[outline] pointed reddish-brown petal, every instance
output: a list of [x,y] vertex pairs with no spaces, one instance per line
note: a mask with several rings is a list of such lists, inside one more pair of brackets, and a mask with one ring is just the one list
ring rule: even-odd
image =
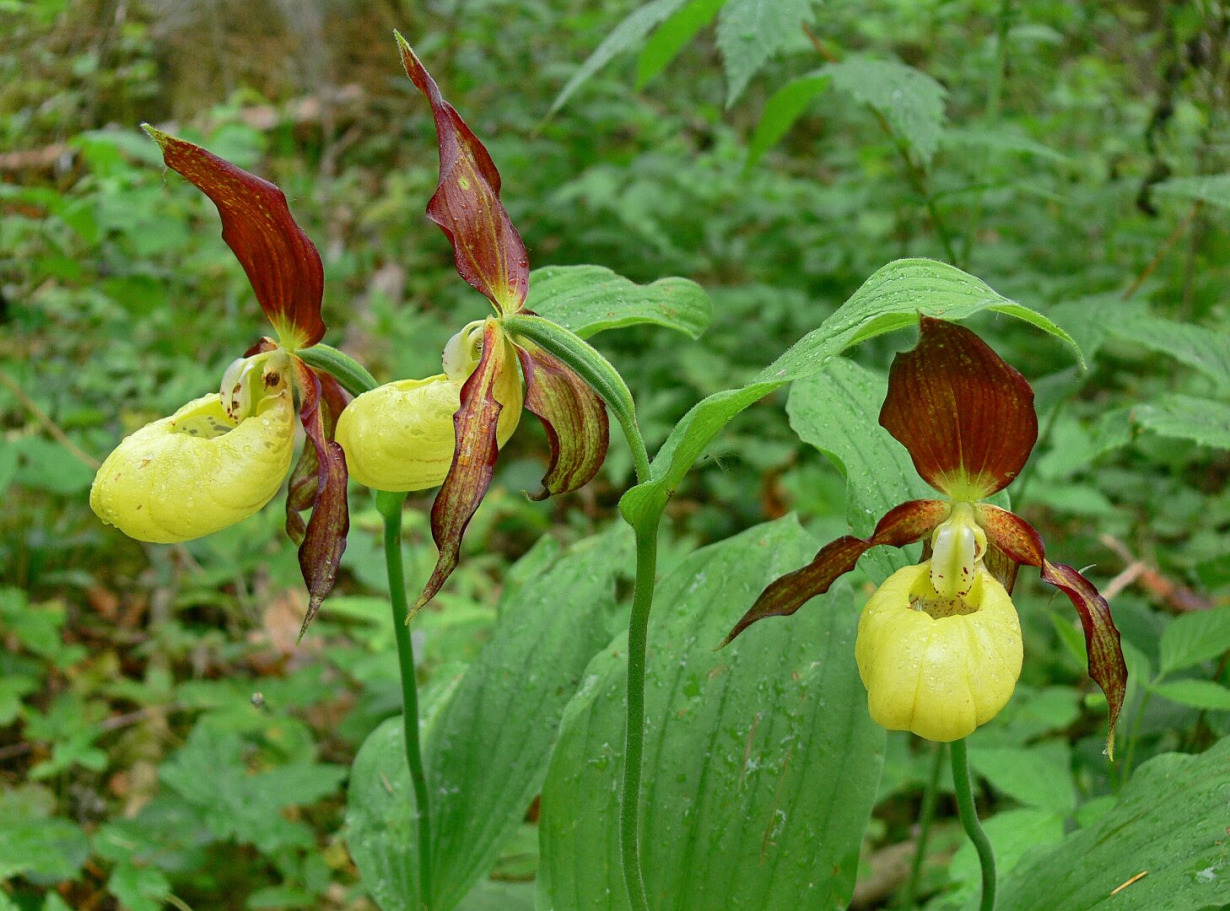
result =
[[[313,449],[316,466],[316,480],[312,494],[312,513],[303,533],[298,553],[301,571],[309,593],[309,605],[299,634],[301,638],[333,586],[340,561],[345,548],[349,525],[348,507],[346,494],[347,472],[343,450],[330,436],[335,415],[329,413],[337,404],[336,394],[341,390],[329,390],[317,373],[297,358],[292,358],[300,400],[300,417],[308,442],[304,447]],[[301,499],[306,485],[301,482],[298,494],[294,491],[292,479],[291,499]]]
[[497,424],[502,406],[494,394],[503,371],[516,368],[508,350],[509,346],[498,323],[492,318],[485,323],[481,360],[460,391],[460,407],[454,416],[455,448],[452,464],[433,505],[431,516],[432,535],[439,550],[438,561],[429,580],[410,611],[411,617],[435,596],[457,565],[462,536],[489,487],[498,455]]
[[772,616],[784,616],[792,614],[813,597],[825,593],[838,578],[853,569],[861,555],[873,546],[884,545],[900,547],[924,537],[946,518],[951,509],[950,502],[938,500],[914,500],[899,505],[890,511],[879,521],[873,534],[867,539],[845,536],[825,545],[808,565],[783,576],[768,585],[753,605],[732,629],[719,647],[725,646],[756,621]]
[[430,102],[438,136],[440,171],[438,187],[427,208],[428,217],[441,227],[453,246],[457,270],[466,281],[490,299],[499,311],[506,314],[520,310],[527,296],[529,269],[527,251],[499,198],[500,177],[488,152],[452,106],[444,100],[438,86],[399,33],[397,38],[404,67],[409,77]]
[[1113,761],[1115,728],[1125,697],[1127,670],[1120,642],[1120,635],[1114,624],[1108,604],[1095,587],[1079,572],[1066,564],[1054,564],[1045,560],[1041,569],[1041,579],[1058,588],[1066,594],[1080,615],[1087,647],[1089,675],[1104,692],[1108,701],[1109,723],[1106,749],[1108,757]]
[[[316,501],[319,482],[319,464],[315,445],[303,447],[299,459],[292,472],[288,486],[285,529],[289,537],[297,544],[302,544],[306,532],[306,526],[302,514],[313,508]],[[337,419],[346,404],[346,395],[337,380],[330,374],[311,368],[319,381],[322,400],[321,412],[324,423],[325,439],[333,441]]]
[[979,521],[987,535],[989,543],[1015,561],[1039,567],[1042,580],[1060,589],[1070,600],[1080,616],[1087,646],[1088,673],[1104,692],[1108,701],[1109,723],[1107,742],[1107,755],[1113,760],[1115,727],[1125,696],[1127,671],[1120,643],[1120,635],[1114,623],[1108,604],[1093,585],[1078,571],[1067,565],[1052,563],[1046,559],[1043,542],[1037,531],[1025,520],[1006,510],[985,503],[978,506]]
[[283,346],[291,349],[315,345],[323,336],[326,328],[321,316],[324,270],[316,247],[295,223],[283,192],[273,184],[243,170],[189,142],[173,137],[145,124],[146,131],[159,143],[166,165],[197,186],[215,203],[223,224],[222,236],[244,268],[260,305],[282,339]]
[[579,489],[591,480],[602,465],[609,444],[609,422],[603,402],[588,384],[560,360],[532,343],[523,342],[516,347],[526,385],[525,407],[542,422],[551,446],[551,457],[548,470],[542,481],[543,490],[530,498],[537,500]]
[[888,389],[879,422],[906,447],[920,476],[935,488],[959,500],[978,501],[1005,487],[1023,467],[1036,441],[1038,429],[1032,389],[1021,374],[1005,362],[973,332],[959,325],[920,315],[920,338],[914,349],[897,354],[890,369]]

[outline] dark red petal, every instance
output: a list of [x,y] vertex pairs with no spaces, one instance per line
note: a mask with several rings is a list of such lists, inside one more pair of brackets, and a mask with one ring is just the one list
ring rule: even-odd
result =
[[460,391],[460,407],[453,417],[456,443],[452,464],[433,505],[431,519],[433,538],[439,550],[438,560],[431,577],[410,611],[411,616],[433,598],[458,564],[461,540],[465,530],[489,487],[498,455],[497,426],[501,405],[495,397],[495,390],[503,371],[514,368],[506,350],[508,345],[498,324],[494,319],[488,319],[484,329],[481,360]]
[[1113,759],[1115,726],[1125,697],[1127,671],[1120,644],[1120,635],[1114,624],[1109,605],[1092,584],[1076,570],[1064,564],[1054,564],[1046,560],[1043,542],[1037,531],[1027,522],[1009,511],[985,503],[978,506],[978,520],[986,533],[990,547],[997,548],[1014,561],[1040,567],[1042,580],[1060,589],[1069,598],[1079,614],[1084,631],[1087,650],[1089,675],[1102,689],[1108,701],[1109,723],[1107,754]]
[[1115,726],[1124,701],[1127,678],[1127,670],[1120,643],[1120,635],[1114,624],[1108,604],[1093,585],[1079,572],[1070,566],[1043,561],[1041,579],[1058,588],[1066,594],[1080,615],[1087,647],[1089,676],[1102,688],[1108,701],[1109,725],[1107,740],[1107,755],[1113,761]]
[[752,624],[766,617],[791,615],[813,597],[825,593],[838,578],[853,569],[864,552],[877,545],[903,546],[925,536],[947,517],[952,504],[939,500],[914,500],[898,505],[880,520],[873,534],[867,539],[845,536],[825,545],[808,565],[785,575],[771,583],[734,627],[722,643],[726,645]]
[[[300,394],[300,417],[316,466],[316,483],[310,488],[301,481],[299,491],[295,491],[295,478],[288,499],[288,532],[290,500],[295,500],[299,510],[306,492],[310,492],[312,513],[304,531],[298,552],[301,571],[309,592],[309,606],[299,633],[300,639],[333,586],[340,561],[345,548],[349,525],[347,497],[347,471],[343,450],[331,437],[339,389],[329,390],[318,374],[297,358],[293,358],[297,387]],[[301,472],[297,465],[295,475]]]
[[399,33],[397,38],[404,67],[409,77],[430,102],[434,116],[439,146],[440,172],[438,187],[427,208],[428,217],[441,227],[453,246],[457,270],[466,281],[490,299],[501,313],[510,313],[520,309],[528,293],[529,267],[526,249],[499,198],[500,177],[488,152],[451,105],[444,100],[438,86]]
[[560,360],[532,343],[522,343],[516,347],[526,384],[525,407],[542,422],[551,446],[551,458],[547,472],[542,481],[544,489],[530,499],[541,500],[549,496],[577,490],[590,481],[602,465],[609,444],[609,422],[603,402],[588,384]]
[[288,348],[305,347],[318,343],[327,329],[320,315],[323,290],[323,267],[316,247],[295,223],[283,192],[275,185],[245,171],[191,143],[168,135],[147,125],[145,129],[160,145],[165,163],[203,191],[217,206],[223,225],[222,236],[243,266],[260,305]]
[[935,488],[958,499],[980,500],[1007,486],[1024,465],[1036,441],[1038,429],[1032,390],[1022,375],[1004,361],[973,332],[959,325],[920,315],[920,338],[914,349],[897,354],[890,369],[888,389],[879,422],[906,447],[920,476]]
[[[306,525],[301,514],[312,508],[316,502],[319,483],[319,462],[315,445],[304,446],[290,477],[287,496],[285,529],[289,537],[297,544],[303,543],[306,532]],[[325,439],[333,440],[337,418],[346,404],[346,395],[335,378],[329,374],[310,368],[318,380],[323,404],[321,411],[324,423]]]

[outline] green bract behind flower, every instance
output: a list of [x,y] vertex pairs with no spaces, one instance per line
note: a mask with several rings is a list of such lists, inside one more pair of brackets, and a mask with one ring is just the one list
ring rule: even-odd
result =
[[180,542],[209,534],[236,523],[259,510],[277,493],[290,467],[294,437],[294,411],[289,390],[285,389],[260,401],[253,415],[237,422],[228,416],[216,392],[189,402],[172,415],[145,426],[124,439],[101,465],[91,489],[90,504],[97,516],[137,540],[158,543]]

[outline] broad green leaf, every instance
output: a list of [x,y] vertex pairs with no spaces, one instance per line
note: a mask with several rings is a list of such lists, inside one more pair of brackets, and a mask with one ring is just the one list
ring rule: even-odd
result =
[[1071,164],[1075,159],[1057,150],[1031,139],[1021,132],[1002,123],[998,123],[991,127],[955,127],[944,130],[941,140],[944,145],[1034,156],[1052,161],[1058,164]]
[[1177,617],[1168,624],[1163,633],[1160,644],[1160,671],[1164,676],[1178,670],[1190,667],[1220,656],[1230,649],[1230,607],[1219,607],[1213,609],[1188,613]]
[[789,44],[800,39],[803,25],[812,19],[812,0],[727,0],[718,17],[717,44],[722,53],[728,85],[727,106],[732,105],[741,94],[752,76]]
[[1169,356],[1202,372],[1214,380],[1222,390],[1230,390],[1230,333],[1207,327],[1151,316],[1142,315],[1132,319],[1117,319],[1111,323],[1111,331],[1118,337],[1132,341],[1149,349]]
[[1230,711],[1230,689],[1215,682],[1206,680],[1185,679],[1158,683],[1149,687],[1153,692],[1171,701],[1194,708],[1215,711]]
[[1222,207],[1230,207],[1230,174],[1176,178],[1171,179],[1157,185],[1152,189],[1155,194],[1183,200],[1200,201]]
[[[646,775],[643,792],[643,863],[650,904],[657,911],[701,911],[744,908],[762,910],[845,907],[851,897],[860,840],[871,809],[883,754],[884,732],[870,721],[852,652],[858,613],[847,585],[833,590],[821,605],[785,622],[764,623],[720,652],[713,648],[766,582],[809,557],[815,545],[792,519],[761,526],[690,555],[658,585],[658,609],[651,623],[647,680]],[[617,781],[622,764],[627,649],[622,638],[593,658],[582,687],[568,707],[542,795],[538,907],[588,911],[626,908],[619,854]]]
[[581,265],[545,267],[531,273],[527,308],[585,338],[605,330],[645,323],[649,323],[682,332],[694,338],[699,337],[709,325],[712,305],[707,294],[697,283],[681,278],[664,278],[647,285],[639,285],[604,267]]
[[688,4],[676,12],[655,31],[642,50],[638,61],[636,85],[639,89],[661,72],[694,37],[700,29],[712,22],[718,11],[727,0],[691,0]]
[[853,56],[822,69],[832,80],[833,87],[847,93],[857,101],[868,104],[884,116],[896,136],[903,140],[913,149],[924,164],[930,161],[938,145],[944,116],[945,88],[923,72],[896,61]]
[[552,104],[549,114],[553,114],[564,105],[572,93],[615,57],[640,45],[651,30],[660,23],[668,19],[690,0],[650,0],[652,1],[636,9],[607,36],[571,77]]
[[878,270],[823,324],[800,340],[746,386],[716,393],[699,402],[680,420],[653,460],[650,479],[629,490],[620,501],[621,512],[631,524],[655,521],[673,491],[716,434],[743,409],[784,384],[818,372],[847,347],[881,334],[917,324],[918,313],[958,321],[985,309],[1007,314],[1036,326],[1070,344],[1079,358],[1081,353],[1069,335],[1044,316],[999,295],[980,280],[952,266],[932,260],[908,259],[892,262]]
[[1230,406],[1217,401],[1179,394],[1175,394],[1156,402],[1143,405],[1135,409],[1133,413],[1136,421],[1140,427],[1163,436],[1191,440],[1199,444],[1230,450]]
[[1071,751],[1065,743],[1048,741],[1023,747],[980,747],[976,739],[971,745],[970,760],[977,772],[987,779],[996,790],[1027,806],[1062,814],[1072,813],[1076,806],[1076,792],[1071,767]]
[[52,818],[48,819],[6,819],[0,827],[0,882],[19,875],[50,883],[70,879],[76,875],[89,855],[89,841],[79,826],[65,819]]
[[886,394],[886,378],[844,358],[834,358],[823,371],[803,378],[792,386],[787,406],[790,425],[800,439],[818,449],[838,465],[847,480],[847,518],[855,535],[869,535],[886,510],[907,500],[934,497],[935,493],[918,475],[905,448],[880,427],[877,416]]
[[810,105],[828,86],[829,78],[820,71],[791,80],[775,92],[767,101],[749,143],[746,168],[751,169],[768,150],[780,140]]
[[[614,592],[616,571],[630,561],[627,530],[618,525],[608,533],[581,542],[536,576],[525,580],[501,601],[499,621],[490,639],[422,738],[431,798],[433,910],[444,911],[455,906],[491,867],[503,843],[517,827],[542,783],[561,715],[592,655],[608,643],[619,621]],[[419,911],[416,812],[404,751],[400,718],[387,720],[362,746],[353,770],[347,817],[350,849],[366,886],[385,911]]]
[[[1226,795],[1230,790],[1230,738],[1224,738],[1202,755],[1163,754],[1140,766],[1122,791],[1117,806],[1091,826],[1071,834],[1051,851],[1033,854],[1000,881],[998,909],[1002,911],[1093,911],[1156,911],[1163,908],[1186,909],[1216,908],[1230,901],[1230,876],[1226,876]],[[1143,872],[1147,874],[1128,885],[1123,885]]]
[[60,443],[33,436],[27,436],[17,440],[14,447],[18,452],[20,463],[11,480],[18,485],[62,495],[72,495],[88,489],[94,477],[94,471],[82,462]]

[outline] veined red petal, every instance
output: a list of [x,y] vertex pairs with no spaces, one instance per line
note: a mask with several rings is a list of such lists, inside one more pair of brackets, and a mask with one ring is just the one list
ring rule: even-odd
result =
[[[288,485],[285,528],[288,535],[297,544],[302,544],[306,533],[306,526],[302,514],[312,509],[317,499],[320,477],[319,473],[320,465],[315,444],[303,447],[299,459],[292,472]],[[309,367],[320,383],[321,415],[323,421],[325,440],[334,441],[336,422],[347,402],[345,393],[336,379],[327,373]]]
[[526,384],[525,407],[542,422],[551,446],[551,457],[548,470],[542,481],[544,490],[530,499],[541,500],[549,496],[577,490],[590,481],[602,465],[609,444],[609,422],[603,402],[589,385],[560,360],[532,343],[523,342],[516,347]]
[[783,576],[767,586],[753,605],[737,623],[720,645],[725,646],[752,624],[766,617],[791,615],[813,597],[825,593],[838,578],[853,569],[864,552],[877,545],[903,546],[924,537],[946,518],[951,508],[950,502],[939,500],[914,500],[899,505],[891,510],[879,521],[873,534],[866,539],[844,536],[824,546],[808,565]]
[[444,100],[438,86],[401,35],[396,34],[403,63],[409,77],[430,102],[437,131],[440,162],[440,175],[437,189],[427,208],[428,217],[441,227],[453,246],[457,270],[466,281],[492,301],[499,312],[506,314],[520,310],[528,293],[529,264],[525,246],[500,200],[500,177],[488,152],[452,106]]
[[502,405],[496,398],[495,392],[503,372],[515,368],[515,361],[508,350],[510,346],[496,320],[487,319],[484,329],[482,354],[478,364],[460,391],[460,407],[453,417],[456,441],[452,464],[433,505],[431,519],[433,538],[439,550],[437,563],[430,578],[410,612],[411,617],[435,596],[458,564],[461,540],[465,530],[489,487],[498,455],[497,426]]
[[282,191],[273,184],[225,161],[200,147],[145,125],[146,131],[159,143],[166,165],[194,184],[215,203],[223,224],[222,236],[244,268],[260,305],[288,349],[307,347],[320,342],[326,328],[321,316],[324,277],[322,263],[316,247],[294,221]]
[[[340,560],[345,549],[349,525],[347,497],[347,471],[343,450],[331,437],[333,424],[340,409],[340,390],[330,376],[326,381],[298,358],[292,358],[300,400],[300,418],[308,440],[304,450],[312,450],[312,457],[303,456],[293,475],[291,492],[288,496],[288,531],[292,531],[290,515],[293,502],[296,513],[305,506],[310,495],[312,514],[303,532],[298,554],[301,571],[309,592],[309,605],[299,634],[301,638],[333,586]],[[299,476],[305,457],[315,462],[316,472],[314,485]]]
[[1120,635],[1114,624],[1109,605],[1090,581],[1072,567],[1047,561],[1041,536],[1029,523],[1009,511],[986,504],[978,504],[978,519],[987,535],[989,543],[1017,562],[1040,567],[1042,580],[1060,589],[1070,600],[1080,616],[1086,641],[1089,675],[1105,693],[1108,702],[1109,722],[1107,741],[1107,755],[1113,760],[1115,726],[1125,698],[1127,671],[1120,643]]
[[973,332],[960,325],[920,315],[920,336],[916,347],[895,357],[889,373],[888,393],[880,415],[880,423],[906,447],[920,476],[932,486],[958,500],[978,501],[1007,486],[1024,465],[1036,441],[1038,428],[1032,389],[1022,375],[1004,361]]

